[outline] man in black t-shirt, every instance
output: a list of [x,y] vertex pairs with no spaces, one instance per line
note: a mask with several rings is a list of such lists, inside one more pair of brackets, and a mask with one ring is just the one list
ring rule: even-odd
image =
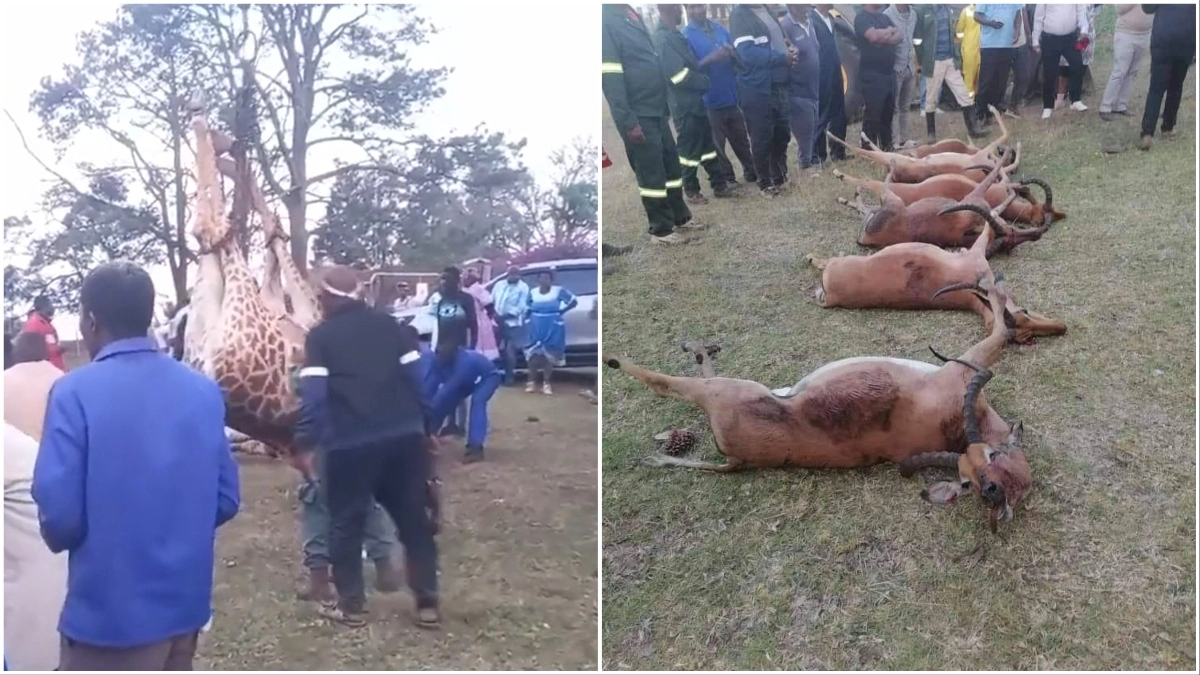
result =
[[891,127],[895,106],[896,91],[894,74],[895,46],[904,38],[889,18],[882,13],[883,5],[863,5],[862,10],[856,14],[854,25],[860,60],[858,74],[860,91],[864,99],[865,109],[863,124],[863,133],[884,151],[892,151],[892,138]]
[[477,322],[474,303],[474,298],[461,289],[461,271],[455,267],[448,267],[442,272],[439,292],[430,301],[430,311],[437,319],[437,344],[433,345],[435,349],[444,344],[454,344],[454,346],[474,349],[477,341]]

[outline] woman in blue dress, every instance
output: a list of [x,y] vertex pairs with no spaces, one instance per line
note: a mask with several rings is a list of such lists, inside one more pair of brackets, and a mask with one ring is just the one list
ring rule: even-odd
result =
[[524,350],[529,370],[529,380],[526,386],[526,392],[534,392],[540,378],[543,394],[548,395],[552,394],[550,381],[553,367],[565,365],[566,332],[563,314],[578,305],[578,299],[567,289],[553,284],[553,271],[547,270],[538,274],[538,286],[530,291],[528,334],[528,344]]

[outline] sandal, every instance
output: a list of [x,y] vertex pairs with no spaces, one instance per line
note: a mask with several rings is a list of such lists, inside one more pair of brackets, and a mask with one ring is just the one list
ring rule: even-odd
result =
[[349,612],[337,606],[336,603],[322,603],[319,612],[321,616],[332,621],[339,623],[351,628],[361,628],[366,626],[365,612],[357,613],[353,612]]

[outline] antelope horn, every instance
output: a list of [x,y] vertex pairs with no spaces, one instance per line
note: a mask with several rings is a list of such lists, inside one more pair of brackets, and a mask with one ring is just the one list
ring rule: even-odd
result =
[[964,172],[975,170],[984,171],[989,173],[997,168],[993,165],[981,164],[964,168],[963,171]]
[[985,372],[985,370],[967,361],[955,358],[946,357],[935,350],[932,346],[928,346],[929,349],[937,359],[941,360],[944,363],[952,362],[961,364],[979,373]]
[[968,443],[973,444],[984,443],[979,427],[978,419],[975,413],[977,399],[984,385],[993,377],[993,373],[989,370],[968,365],[977,372],[967,386],[964,398],[963,417]]
[[961,290],[971,290],[977,293],[986,293],[985,289],[980,285],[985,275],[979,275],[975,282],[960,282],[943,288],[937,291],[932,297],[933,300],[945,293]]
[[1030,185],[1037,185],[1043,189],[1045,193],[1045,205],[1048,209],[1053,207],[1053,193],[1048,183],[1038,178],[1031,177],[1022,179],[1019,183],[1023,186]]
[[990,210],[974,204],[964,203],[960,202],[944,209],[938,213],[942,216],[961,211],[970,211],[979,215],[988,221],[992,226],[998,237],[1005,231],[1006,225],[992,214]]
[[934,467],[957,470],[959,455],[955,452],[928,452],[909,457],[898,464],[900,474],[905,478],[909,478],[921,469]]

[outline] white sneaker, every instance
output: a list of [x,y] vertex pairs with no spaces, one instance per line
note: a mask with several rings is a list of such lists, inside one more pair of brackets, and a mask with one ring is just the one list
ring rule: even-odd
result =
[[542,389],[542,393],[545,395],[552,395],[552,389],[550,383],[544,383]]
[[1052,113],[1052,109],[1048,108],[1044,108],[1042,112],[1041,119],[1046,120],[1051,118]]
[[1070,107],[1073,111],[1080,112],[1087,111],[1088,107],[1080,101],[1076,101],[1071,103]]
[[536,391],[536,387],[535,383],[531,380],[527,382],[524,390],[528,393],[533,393]]

